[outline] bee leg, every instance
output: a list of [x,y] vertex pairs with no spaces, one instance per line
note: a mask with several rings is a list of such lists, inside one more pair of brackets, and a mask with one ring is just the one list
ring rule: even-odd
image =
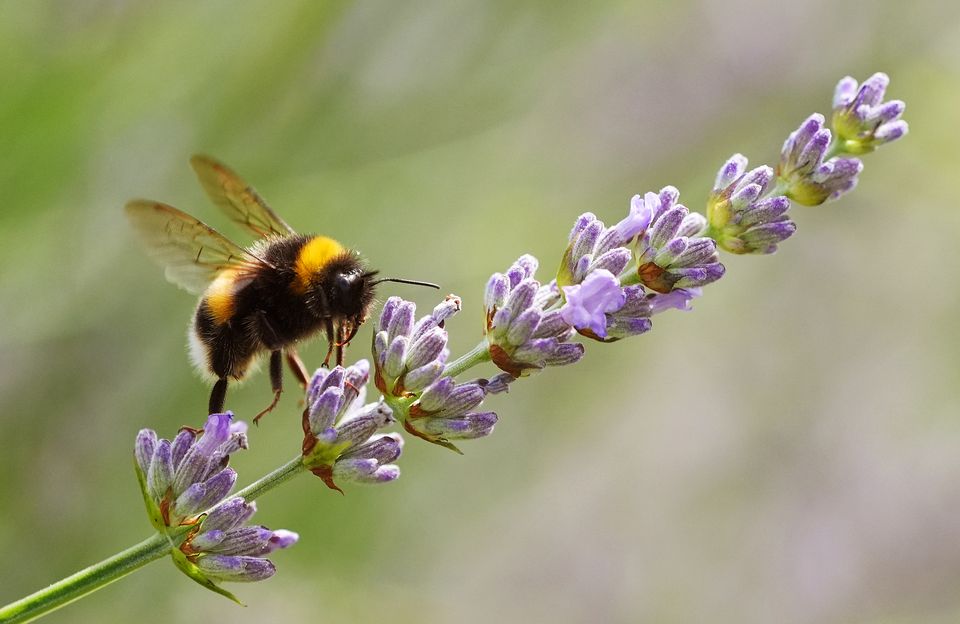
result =
[[335,340],[333,320],[327,317],[325,328],[328,345],[328,349],[322,365],[325,368],[329,368],[329,363],[335,344]]
[[278,349],[271,352],[270,363],[269,367],[270,371],[271,386],[274,392],[274,397],[270,405],[255,416],[253,420],[254,424],[258,424],[260,418],[274,409],[278,402],[282,391],[282,361],[281,350]]
[[336,362],[338,366],[343,364],[344,349],[345,345],[344,336],[344,329],[342,324],[337,326],[337,338],[335,346],[336,350]]
[[294,348],[287,348],[285,352],[288,365],[302,387],[306,389],[309,382],[309,374],[303,362]]
[[228,378],[222,376],[215,384],[211,392],[208,409],[208,414],[222,413],[228,384]]

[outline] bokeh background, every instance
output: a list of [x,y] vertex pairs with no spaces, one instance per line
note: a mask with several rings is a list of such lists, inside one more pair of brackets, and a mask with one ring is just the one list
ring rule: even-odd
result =
[[[0,603],[6,603],[146,537],[149,529],[131,467],[132,439],[146,425],[166,435],[203,420],[208,388],[190,370],[183,345],[194,298],[170,285],[137,247],[120,208],[129,197],[150,197],[182,207],[247,243],[205,200],[186,162],[193,152],[210,152],[238,169],[297,229],[335,234],[389,274],[433,280],[464,298],[464,311],[449,324],[455,355],[479,339],[484,281],[525,251],[538,255],[548,277],[575,216],[589,209],[610,223],[623,217],[630,195],[674,183],[686,205],[701,210],[718,165],[738,150],[756,164],[773,162],[785,135],[812,111],[827,112],[836,79],[885,71],[893,78],[888,96],[908,100],[909,138],[867,157],[859,189],[838,203],[794,212],[800,232],[772,257],[726,257],[728,272],[688,313],[664,314],[644,337],[609,345],[590,344],[584,362],[528,379],[487,403],[502,416],[493,437],[464,445],[465,457],[409,440],[398,483],[336,495],[306,476],[261,498],[259,522],[300,532],[300,544],[274,556],[280,572],[268,582],[232,588],[250,605],[242,609],[198,587],[162,561],[48,617],[49,622],[453,622],[956,622],[960,616],[960,266],[954,249],[960,224],[956,195],[960,109],[960,5],[949,2],[708,2],[530,2],[463,0],[304,2],[4,2],[0,7]],[[234,462],[245,484],[288,459],[300,448],[296,393],[288,393]],[[263,374],[229,396],[230,407],[249,419],[270,397]],[[436,293],[395,285],[382,289],[433,307]],[[364,327],[349,356],[365,357],[371,329]],[[325,351],[321,341],[304,352],[315,367]]]

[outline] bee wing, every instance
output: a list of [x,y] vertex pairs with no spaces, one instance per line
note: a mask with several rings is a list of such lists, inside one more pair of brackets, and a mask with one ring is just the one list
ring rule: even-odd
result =
[[286,236],[295,232],[282,218],[273,211],[251,186],[225,165],[209,157],[202,155],[194,155],[191,159],[191,164],[201,184],[213,203],[219,207],[234,221],[246,227],[262,238],[270,236]]
[[164,268],[168,280],[195,294],[200,294],[217,275],[228,268],[251,272],[263,266],[272,266],[228,239],[201,221],[169,205],[149,200],[134,200],[125,205],[125,210],[150,255]]

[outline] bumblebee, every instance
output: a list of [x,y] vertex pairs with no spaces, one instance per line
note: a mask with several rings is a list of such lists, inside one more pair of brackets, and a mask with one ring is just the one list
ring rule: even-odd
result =
[[367,268],[358,253],[325,236],[297,234],[264,200],[233,171],[210,157],[195,155],[190,162],[208,197],[233,220],[254,233],[259,238],[250,248],[241,247],[201,221],[169,205],[149,200],[132,200],[124,208],[148,252],[165,270],[166,279],[201,297],[189,328],[189,352],[198,370],[215,382],[209,398],[209,413],[222,412],[229,382],[243,380],[262,355],[269,353],[269,375],[274,396],[272,402],[254,418],[255,422],[275,407],[282,393],[283,356],[300,384],[306,387],[308,374],[294,347],[298,342],[325,331],[328,346],[324,367],[335,352],[337,365],[343,362],[343,350],[366,319],[379,282],[390,281],[438,287],[430,283],[394,278],[375,279],[378,272]]

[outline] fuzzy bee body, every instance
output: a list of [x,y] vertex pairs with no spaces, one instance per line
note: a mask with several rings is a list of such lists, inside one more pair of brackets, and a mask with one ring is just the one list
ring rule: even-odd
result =
[[[263,354],[287,348],[324,330],[329,322],[338,327],[361,320],[373,296],[372,289],[362,283],[373,274],[365,272],[357,256],[332,239],[319,236],[293,235],[265,241],[251,250],[268,263],[248,273],[238,270],[225,270],[208,286],[197,307],[191,327],[191,354],[196,366],[216,379],[229,378],[239,381],[244,379],[254,361]],[[360,276],[355,292],[338,293],[324,287],[335,285],[340,276]]]
[[189,330],[190,354],[199,371],[216,380],[209,401],[210,413],[222,411],[228,382],[243,380],[261,355],[270,352],[270,377],[275,399],[254,421],[274,407],[282,390],[282,355],[302,385],[307,385],[307,373],[295,350],[295,344],[324,331],[329,342],[325,366],[335,350],[338,365],[342,360],[343,348],[365,320],[374,297],[376,271],[368,271],[358,255],[330,237],[297,234],[264,201],[229,168],[206,156],[193,156],[191,163],[209,197],[234,220],[255,233],[260,239],[249,248],[240,247],[199,220],[168,205],[148,200],[129,201],[125,209],[150,254],[164,267],[168,280],[201,296]]

